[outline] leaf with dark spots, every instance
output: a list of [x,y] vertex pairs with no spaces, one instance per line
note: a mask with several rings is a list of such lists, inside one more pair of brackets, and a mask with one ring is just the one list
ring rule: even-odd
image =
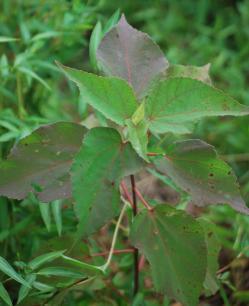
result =
[[82,146],[74,161],[71,172],[73,195],[76,201],[75,208],[76,214],[79,220],[79,233],[86,236],[94,232],[109,221],[119,213],[121,207],[120,202],[119,183],[121,178],[139,171],[143,165],[143,161],[138,156],[129,143],[123,143],[120,134],[115,130],[111,128],[93,128],[88,133],[84,139]]
[[187,140],[176,142],[166,151],[166,157],[156,159],[155,162],[157,169],[168,176],[180,187],[191,195],[194,203],[199,206],[205,206],[211,204],[228,204],[236,210],[240,212],[248,214],[249,210],[241,197],[238,184],[236,178],[231,169],[225,162],[218,157],[216,152],[212,146],[200,140]]
[[195,79],[187,78],[171,78],[159,81],[153,88],[145,102],[145,111],[146,117],[149,122],[149,127],[152,132],[157,133],[162,133],[169,132],[181,134],[192,132],[189,126],[201,118],[213,116],[225,116],[229,115],[234,116],[241,116],[249,114],[249,107],[239,103],[231,97],[219,90]]
[[148,35],[135,29],[129,25],[123,15],[118,24],[114,27],[106,34],[101,42],[97,51],[97,59],[106,75],[121,77],[129,82],[135,90],[136,94],[139,99],[143,97],[152,81],[162,72],[168,67],[168,62],[159,47]]
[[69,171],[74,157],[76,153],[80,148],[86,129],[82,126],[74,123],[66,122],[60,122],[40,127],[30,135],[22,139],[12,150],[7,160],[3,161],[0,165],[0,194],[9,198],[22,199],[26,197],[29,192],[34,192],[41,201],[48,202],[57,199],[67,198],[71,196],[71,189]]
[[192,217],[184,212],[165,205],[157,205],[152,212],[147,211],[143,211],[135,217],[131,231],[131,238],[132,244],[140,250],[148,260],[151,266],[153,280],[157,291],[164,293],[169,297],[177,300],[186,306],[193,306],[197,305],[203,282],[205,278],[207,262],[207,253],[204,233],[200,224]]
[[205,234],[206,243],[207,247],[207,268],[205,280],[203,284],[207,295],[212,295],[216,293],[219,289],[219,286],[217,277],[216,273],[219,267],[218,260],[219,253],[221,248],[221,245],[219,241],[215,232],[215,224],[214,224],[207,220],[203,218],[199,218],[198,221],[202,226]]

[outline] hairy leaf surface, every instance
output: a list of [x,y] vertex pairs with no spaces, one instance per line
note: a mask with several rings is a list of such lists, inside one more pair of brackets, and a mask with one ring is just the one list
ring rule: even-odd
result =
[[71,194],[71,188],[69,178],[69,170],[71,166],[73,157],[79,149],[86,129],[82,126],[77,124],[66,122],[59,122],[57,123],[41,127],[36,130],[30,135],[22,139],[12,150],[7,160],[0,163],[0,195],[6,196],[11,198],[22,199],[26,197],[29,192],[35,192],[38,197],[41,201],[48,202],[57,199],[68,198]]
[[166,205],[157,205],[153,212],[143,211],[134,219],[131,232],[131,241],[145,256],[148,260],[151,266],[154,283],[157,290],[164,293],[168,296],[177,300],[186,306],[197,306],[198,298],[201,292],[203,280],[205,279],[207,255],[204,233],[200,224],[185,212],[177,210]]
[[168,62],[160,49],[147,34],[140,32],[128,24],[124,16],[123,15],[119,22],[111,31],[106,34],[101,42],[97,51],[97,58],[102,68],[107,75],[120,77],[128,81],[134,89],[138,98],[142,98],[151,82],[157,75],[168,67]]
[[120,209],[120,205],[119,182],[121,178],[136,172],[141,169],[143,163],[129,143],[123,143],[120,134],[115,130],[111,128],[94,128],[89,131],[84,140],[81,149],[76,157],[71,170],[73,194],[76,201],[75,207],[76,213],[79,219],[79,227],[83,234],[88,235],[95,231],[111,219],[117,215]]
[[191,131],[188,125],[193,122],[204,117],[215,116],[222,116],[227,115],[240,116],[249,114],[249,108],[240,104],[235,100],[221,91],[210,86],[200,81],[189,78],[170,78],[159,82],[156,86],[155,86],[147,99],[145,106],[146,117],[150,123],[150,128],[153,132],[160,133],[170,132],[177,133],[187,133]]
[[194,203],[199,206],[204,206],[210,204],[228,204],[238,211],[249,214],[249,210],[241,197],[235,175],[230,167],[222,160],[218,157],[216,152],[212,146],[200,140],[187,140],[176,142],[168,149],[166,157],[158,159],[155,162],[158,170],[166,174],[180,187],[191,195]]
[[106,117],[111,120],[120,125],[124,125],[126,119],[130,118],[138,106],[132,88],[124,80],[112,77],[103,77],[90,73],[80,70],[74,69],[64,66],[63,67],[60,63],[60,67],[65,73],[68,78],[76,83],[80,90],[81,94],[84,98],[87,103],[95,108],[99,111]]

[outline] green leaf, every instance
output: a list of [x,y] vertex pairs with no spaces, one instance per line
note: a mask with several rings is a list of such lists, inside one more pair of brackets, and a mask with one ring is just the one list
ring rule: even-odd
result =
[[[129,143],[123,143],[120,134],[115,130],[111,128],[94,128],[89,131],[84,140],[81,149],[76,157],[71,170],[73,195],[76,201],[75,208],[76,214],[79,220],[79,228],[82,234],[89,235],[105,224],[119,213],[120,207],[119,180],[123,177],[134,173],[141,169],[143,163],[132,148]],[[108,205],[103,205],[104,202]]]
[[29,285],[27,283],[20,274],[17,273],[13,268],[4,258],[0,256],[0,271],[1,271],[8,276],[21,284],[22,284],[29,287]]
[[7,291],[1,282],[0,283],[0,297],[7,305],[11,306],[13,305],[9,295]]
[[43,282],[34,281],[33,283],[33,287],[38,290],[42,292],[43,293],[45,293],[50,292],[55,290],[55,287],[42,283]]
[[111,30],[111,28],[117,24],[120,18],[120,9],[117,9],[114,13],[108,20],[106,23],[105,28],[104,26],[103,33],[105,34]]
[[169,78],[180,78],[180,77],[196,79],[208,84],[208,85],[212,85],[212,82],[209,75],[210,64],[206,64],[206,65],[199,67],[186,65],[188,66],[182,65],[170,65],[168,69],[166,71],[166,77]]
[[27,275],[26,279],[25,277],[26,282],[30,285],[30,287],[24,286],[22,285],[19,290],[18,295],[18,299],[17,304],[18,304],[27,296],[31,289],[32,285],[36,278],[36,275],[34,274],[29,274],[31,275]]
[[89,45],[89,50],[90,60],[92,67],[96,70],[98,69],[96,56],[96,52],[102,37],[102,27],[101,22],[97,22],[97,23],[94,28],[91,35]]
[[168,149],[165,157],[155,160],[155,163],[159,171],[167,175],[180,187],[192,196],[192,201],[199,206],[204,206],[210,204],[228,204],[238,211],[244,213],[248,214],[249,211],[241,197],[235,175],[230,167],[222,160],[218,157],[216,152],[212,146],[200,140],[187,140],[176,142],[170,147]]
[[8,62],[8,59],[6,55],[4,54],[3,54],[0,59],[0,72],[3,78],[4,78],[8,77],[9,73],[9,69],[10,69]]
[[123,15],[118,24],[114,27],[106,34],[101,42],[97,51],[97,58],[105,74],[122,78],[129,82],[134,89],[138,98],[142,98],[145,94],[149,86],[154,78],[168,67],[168,63],[163,53],[148,35],[137,30],[130,26]]
[[215,224],[213,224],[209,221],[203,218],[199,218],[198,221],[202,226],[205,234],[205,238],[207,247],[207,268],[206,275],[204,283],[204,287],[206,291],[207,295],[213,295],[219,290],[219,286],[217,278],[216,273],[219,267],[218,260],[219,253],[221,249],[221,245],[216,235],[214,230],[215,228]]
[[41,275],[49,277],[52,276],[67,277],[75,279],[83,278],[85,275],[82,273],[74,271],[69,270],[68,268],[60,267],[46,267],[48,268],[44,268],[37,272],[37,275]]
[[62,35],[64,33],[53,31],[45,31],[47,32],[39,33],[36,35],[32,37],[31,41],[34,41],[32,42],[44,39],[48,39],[58,37]]
[[134,220],[131,231],[131,238],[132,244],[140,250],[148,260],[151,266],[153,280],[157,291],[164,293],[169,297],[177,300],[186,306],[193,306],[197,305],[203,282],[205,277],[207,261],[207,254],[204,234],[201,226],[194,218],[184,212],[165,205],[157,205],[152,212],[145,210],[138,214]]
[[24,74],[25,74],[41,83],[45,88],[51,91],[51,88],[50,87],[45,80],[44,80],[36,73],[30,69],[26,67],[19,67],[18,70],[22,72]]
[[50,231],[51,227],[51,216],[50,205],[49,203],[45,203],[39,202],[39,207],[42,219],[45,225],[48,232]]
[[36,269],[43,265],[43,264],[48,263],[58,258],[61,258],[65,251],[66,250],[60,250],[62,251],[57,251],[51,252],[44,254],[41,255],[35,258],[28,263],[28,265],[31,270],[35,270]]
[[117,78],[103,77],[98,76],[84,71],[74,69],[58,64],[59,66],[69,79],[75,82],[78,86],[82,95],[87,103],[95,108],[99,111],[106,117],[111,120],[120,125],[124,125],[126,119],[130,118],[133,114],[137,107],[137,103],[133,92],[131,87],[123,80]]
[[134,149],[138,154],[141,157],[146,161],[148,162],[147,152],[148,138],[147,131],[148,133],[148,125],[146,122],[142,121],[139,123],[135,125],[129,118],[126,122],[126,123],[128,130],[128,139],[131,143]]
[[35,192],[40,201],[49,202],[58,199],[67,198],[71,196],[71,188],[69,178],[69,170],[74,156],[79,149],[86,129],[82,126],[77,124],[66,122],[59,122],[51,125],[44,126],[36,130],[30,135],[22,139],[12,150],[7,160],[0,163],[0,195],[6,196],[10,198],[21,199],[25,198],[30,192]]
[[97,272],[103,272],[102,267],[95,266],[81,261],[75,259],[64,255],[61,257],[67,262],[75,266],[84,270],[87,270]]
[[139,107],[137,109],[132,116],[131,120],[134,125],[138,125],[145,117],[145,110],[144,103],[141,103]]
[[145,106],[146,117],[150,124],[150,128],[152,132],[159,133],[171,132],[176,133],[186,133],[190,132],[189,125],[195,121],[204,117],[229,115],[238,116],[249,114],[249,107],[240,104],[235,100],[221,91],[210,86],[200,81],[188,78],[173,78],[159,81],[151,92],[146,101]]
[[10,37],[0,36],[0,43],[11,42],[19,40],[20,39]]
[[61,236],[62,230],[62,215],[61,217],[62,202],[60,200],[56,200],[57,201],[53,201],[51,204],[52,211],[56,226],[57,230],[59,236]]

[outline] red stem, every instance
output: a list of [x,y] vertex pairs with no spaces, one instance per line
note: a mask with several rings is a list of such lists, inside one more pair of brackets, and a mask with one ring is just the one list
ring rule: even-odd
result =
[[[115,250],[114,249],[113,254],[118,254],[129,253],[133,253],[134,251],[134,249],[132,248],[128,248],[130,249],[125,249]],[[92,257],[103,256],[105,256],[109,254],[109,251],[105,251],[105,252],[96,253],[92,255]]]
[[143,197],[139,190],[136,188],[135,187],[135,192],[138,197],[144,206],[150,211],[154,210],[153,209],[153,207],[151,207],[148,203]]
[[123,191],[125,197],[130,204],[131,204],[131,205],[133,209],[133,201],[130,195],[127,187],[125,183],[124,182],[123,180],[120,184],[121,187]]
[[139,270],[140,272],[143,268],[145,264],[145,257],[146,256],[142,255],[139,262]]
[[157,156],[162,154],[151,152],[150,152],[146,154],[148,155],[146,156]]

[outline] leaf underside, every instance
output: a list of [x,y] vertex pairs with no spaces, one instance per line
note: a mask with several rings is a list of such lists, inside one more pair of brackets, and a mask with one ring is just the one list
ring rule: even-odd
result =
[[71,191],[69,171],[75,154],[79,149],[86,129],[82,126],[77,124],[66,122],[60,122],[40,127],[30,135],[22,139],[12,150],[7,160],[0,164],[1,177],[0,175],[0,195],[6,196],[11,198],[22,199],[26,197],[30,192],[34,192],[41,201],[48,202],[57,199],[67,198],[71,196]]
[[178,300],[186,306],[193,306],[197,305],[199,295],[200,295],[206,271],[206,248],[204,234],[202,228],[198,222],[184,212],[177,210],[166,205],[157,205],[153,212],[143,211],[135,218],[131,231],[131,240],[134,246],[138,248],[145,256],[151,265],[153,280],[157,291],[164,293],[169,297]]
[[240,195],[239,188],[236,178],[231,168],[222,160],[218,157],[216,152],[212,146],[200,140],[187,140],[176,142],[166,152],[167,156],[156,160],[155,163],[158,170],[168,176],[180,187],[192,196],[192,201],[198,206],[205,206],[211,204],[228,204],[236,210],[240,212],[248,214],[249,211]]
[[148,97],[145,104],[145,109],[146,117],[149,122],[149,127],[152,132],[159,133],[171,132],[180,134],[192,132],[188,125],[204,117],[232,115],[233,116],[241,116],[249,114],[249,108],[239,103],[231,97],[225,94],[221,91],[210,86],[200,81],[189,78],[172,78],[160,81],[159,81]]
[[118,214],[120,210],[120,202],[119,183],[121,178],[139,171],[143,165],[143,163],[129,143],[123,143],[120,134],[115,130],[111,128],[94,128],[89,131],[84,140],[81,148],[75,159],[71,170],[73,194],[76,202],[75,207],[76,214],[79,220],[79,229],[83,235],[88,235],[94,232]]
[[135,29],[128,24],[124,16],[123,15],[118,24],[110,31],[106,34],[101,42],[97,51],[97,59],[106,75],[115,76],[125,79],[134,89],[137,97],[140,99],[144,96],[149,86],[155,77],[168,67],[168,62],[163,53],[148,35]]

